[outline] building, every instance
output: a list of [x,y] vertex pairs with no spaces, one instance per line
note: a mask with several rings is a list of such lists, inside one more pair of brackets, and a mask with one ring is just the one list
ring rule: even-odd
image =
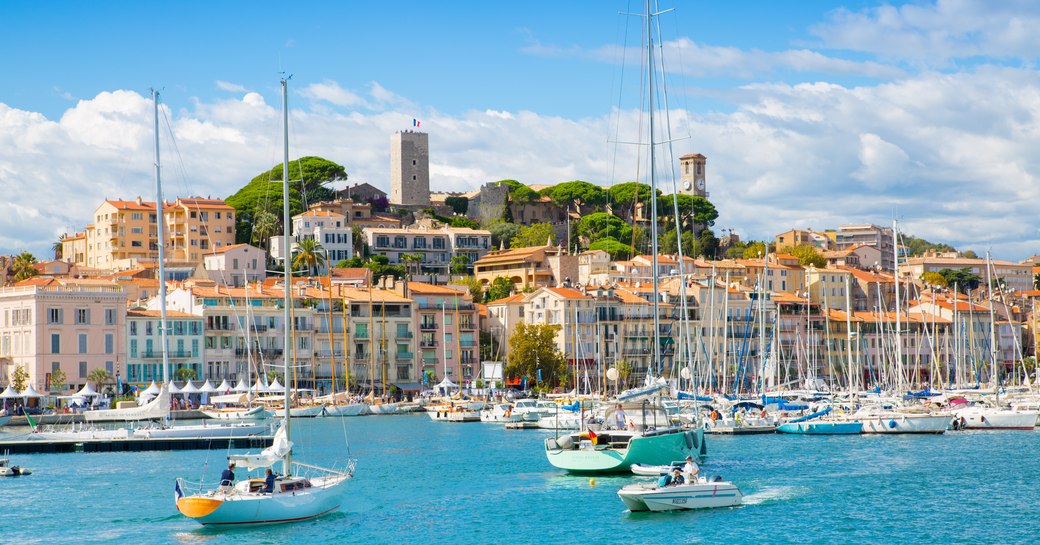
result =
[[[347,377],[352,390],[372,392],[379,396],[395,387],[404,392],[419,390],[421,377],[416,353],[415,302],[395,291],[398,285],[389,278],[389,283],[379,287],[358,288],[342,286],[335,286],[334,295],[344,305],[339,315],[347,314],[346,337],[341,341],[347,349],[345,353]],[[323,369],[322,376],[331,376],[330,372]],[[325,322],[319,318],[319,330]],[[319,354],[323,353],[322,346],[319,342]],[[337,338],[334,343],[341,343]]]
[[680,177],[681,185],[679,192],[683,194],[705,197],[706,199],[709,195],[706,189],[706,157],[701,154],[697,153],[684,155],[679,158],[680,162]]
[[453,256],[464,256],[468,263],[476,262],[490,251],[491,231],[449,227],[432,221],[428,221],[402,228],[365,228],[364,232],[371,253],[383,255],[387,257],[391,265],[406,265],[413,280],[446,283],[450,277]]
[[[107,199],[95,210],[92,223],[82,232],[62,240],[64,258],[77,265],[106,270],[122,270],[134,268],[145,262],[156,262],[158,258],[158,230],[156,222],[156,202],[143,201],[140,197],[131,201]],[[174,203],[164,203],[165,258],[168,263],[201,264],[207,251],[234,243],[235,232],[234,209],[218,199],[193,198],[176,199]]]
[[[894,270],[895,252],[892,229],[871,224],[850,224],[839,226],[835,236],[835,250],[844,250],[854,246],[872,246],[881,252],[881,257],[879,265],[882,270],[890,272]],[[875,263],[860,263],[871,268]]]
[[[161,310],[132,309],[127,311],[126,326],[126,382],[145,387],[153,380],[161,383],[164,379],[162,339],[161,334]],[[202,347],[204,339],[203,320],[199,316],[168,310],[166,318],[168,326],[167,337],[167,356],[170,366],[171,377],[176,380],[197,379],[215,379],[230,378],[227,373],[215,372],[212,363],[206,368]]]
[[833,247],[831,238],[823,233],[816,232],[811,229],[801,230],[797,229],[793,229],[776,235],[775,240],[775,250],[778,252],[788,248],[805,245],[813,247],[820,251],[829,251]]
[[[125,377],[125,341],[126,297],[119,285],[108,282],[34,278],[15,286],[0,289],[0,379],[9,384],[16,368],[21,367],[28,373],[28,382],[41,392],[52,391],[61,394],[77,390],[88,382],[88,377],[95,369],[103,369],[115,377]],[[51,382],[51,374],[59,369],[65,374],[64,385]]]
[[608,252],[601,250],[588,250],[578,254],[578,272],[577,279],[578,283],[586,286],[593,285],[602,285],[610,282],[610,266],[611,260]]
[[422,368],[422,380],[429,388],[445,377],[465,387],[473,387],[480,374],[479,333],[479,314],[468,289],[434,285],[417,282],[407,282],[407,294],[416,304],[415,328],[420,334],[419,345]]
[[350,200],[355,203],[362,203],[369,204],[389,199],[386,192],[367,183],[356,183],[337,191],[340,198]]
[[579,276],[577,256],[568,255],[563,249],[557,246],[544,246],[524,247],[490,252],[473,263],[475,278],[487,287],[496,277],[503,277],[509,279],[517,289],[557,286],[567,281],[576,282]]
[[[353,228],[347,223],[345,215],[316,209],[312,209],[292,217],[292,238],[290,251],[294,253],[300,241],[307,239],[316,241],[320,245],[324,264],[318,267],[315,272],[319,274],[325,274],[328,266],[334,265],[342,260],[353,258]],[[282,262],[284,250],[283,236],[271,236],[270,248],[272,259],[276,262]]]
[[208,278],[218,284],[236,287],[241,287],[249,283],[260,282],[266,279],[266,271],[267,253],[261,249],[244,243],[224,246],[212,250],[205,255],[203,264]]
[[397,205],[412,206],[430,206],[429,143],[428,134],[414,131],[395,132],[391,137],[390,152],[390,171],[391,185],[390,202]]
[[372,203],[362,202],[347,198],[338,198],[332,201],[324,201],[310,205],[310,211],[336,213],[344,216],[346,224],[351,227],[377,227],[381,228],[398,227],[402,224],[401,218],[382,213],[374,213]]
[[[980,285],[985,287],[987,278],[986,259],[981,259],[925,256],[908,259],[900,268],[900,273],[910,275],[914,279],[921,279],[925,272],[938,272],[944,269],[960,270],[966,269],[981,280]],[[1017,263],[999,260],[990,260],[991,270],[989,274],[991,278],[1000,280],[1004,287],[1019,292],[1033,290],[1033,267],[1031,263]]]

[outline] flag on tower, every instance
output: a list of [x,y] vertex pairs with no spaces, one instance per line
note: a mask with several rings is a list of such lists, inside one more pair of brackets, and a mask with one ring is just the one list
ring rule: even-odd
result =
[[418,120],[413,118],[413,126],[418,128],[421,124],[421,121]]

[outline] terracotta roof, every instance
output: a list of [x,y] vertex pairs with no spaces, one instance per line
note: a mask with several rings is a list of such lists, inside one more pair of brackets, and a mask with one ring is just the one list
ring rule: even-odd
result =
[[130,201],[111,199],[107,199],[103,202],[110,204],[120,210],[138,210],[145,211],[150,210],[154,211],[156,209],[156,205],[155,201],[143,201],[139,203],[135,200]]
[[451,288],[446,286],[429,284],[429,283],[410,281],[408,284],[409,292],[419,294],[437,294],[457,296],[468,294],[468,290]]
[[[138,317],[142,317],[157,318],[161,317],[161,310],[129,309],[127,312],[127,318]],[[187,313],[171,310],[166,310],[167,318],[192,318],[201,319],[201,317]]]
[[550,287],[544,289],[565,298],[570,299],[585,299],[590,297],[575,288],[557,287]]
[[651,304],[648,300],[633,293],[625,289],[619,289],[614,290],[614,295],[618,297],[622,304]]
[[196,197],[190,198],[178,198],[174,205],[180,205],[192,208],[223,209],[234,210],[234,208],[226,204],[223,199],[207,199]]
[[224,253],[230,250],[241,247],[246,246],[252,246],[246,243],[239,243],[215,248],[205,254],[206,255],[212,255]]
[[344,218],[345,220],[345,215],[329,211],[311,210],[307,211],[292,217],[330,217],[328,218],[337,217]]
[[390,290],[376,289],[364,287],[358,288],[345,286],[336,290],[336,296],[352,302],[363,303],[368,302],[371,296],[372,302],[384,302],[411,303],[412,300]]
[[337,268],[335,267],[331,269],[331,274],[333,278],[341,279],[362,280],[367,280],[370,274],[370,269],[363,267],[359,267]]
[[522,302],[527,294],[521,293],[517,293],[504,298],[503,298],[487,303],[488,306],[493,305],[507,304],[516,303]]
[[848,271],[858,280],[873,283],[894,283],[894,278],[892,275],[885,273],[876,273],[846,266],[838,268]]
[[533,246],[531,247],[525,247],[502,250],[491,251],[476,261],[475,260],[474,265],[492,263],[506,261],[525,260],[533,256],[539,252],[544,251],[550,248],[555,248],[552,246]]

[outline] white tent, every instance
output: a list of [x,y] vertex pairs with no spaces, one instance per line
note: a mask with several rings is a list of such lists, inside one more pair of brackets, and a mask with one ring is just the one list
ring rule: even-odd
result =
[[45,396],[38,391],[34,387],[31,383],[24,391],[20,393],[20,397],[27,398],[42,398]]
[[249,386],[245,382],[244,378],[240,378],[234,388],[234,392],[246,392],[250,390]]
[[256,382],[249,390],[260,393],[266,393],[270,390],[262,384],[259,377]]
[[214,387],[211,382],[207,379],[204,383],[198,390],[199,392],[206,393],[213,393],[221,391]]
[[74,394],[74,396],[87,397],[92,397],[100,395],[92,388],[88,382],[80,390]]
[[220,384],[220,385],[216,387],[217,388],[215,389],[221,393],[231,392],[231,387],[229,383],[228,383],[226,379],[224,379]]
[[186,395],[195,393],[199,393],[199,389],[195,386],[191,380],[189,380],[184,387],[180,388],[180,393]]
[[271,383],[268,389],[271,392],[285,392],[285,387],[281,385],[276,378],[273,383]]
[[12,385],[8,385],[6,389],[0,394],[0,399],[11,399],[18,398],[22,397],[13,387]]
[[168,389],[170,394],[176,394],[181,393],[181,388],[177,387],[175,383],[171,381],[169,384],[169,388]]
[[159,394],[161,390],[154,380],[153,380],[146,390],[141,394],[143,395],[147,394],[148,396],[153,397]]
[[444,393],[446,393],[453,389],[459,389],[459,385],[453,383],[450,379],[446,377],[439,383],[434,387],[435,390]]

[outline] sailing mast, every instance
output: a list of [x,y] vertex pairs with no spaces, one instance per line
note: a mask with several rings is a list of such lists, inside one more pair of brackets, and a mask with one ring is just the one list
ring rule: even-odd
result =
[[650,221],[651,227],[652,267],[651,273],[653,286],[653,361],[649,367],[648,371],[652,372],[654,367],[661,364],[660,351],[659,281],[658,238],[657,183],[655,160],[655,123],[654,106],[656,97],[655,92],[655,68],[653,50],[653,16],[651,0],[646,0],[646,25],[648,85],[648,112],[649,160],[651,215]]
[[154,138],[154,174],[156,189],[156,217],[158,248],[159,292],[160,302],[160,311],[161,323],[159,328],[161,345],[163,377],[165,383],[171,383],[173,379],[171,373],[170,364],[168,356],[167,324],[165,268],[164,238],[163,197],[161,183],[158,104],[159,92],[153,88],[152,93],[153,102]]
[[[283,255],[284,277],[284,300],[283,317],[284,321],[283,336],[283,379],[288,382],[288,368],[289,350],[292,343],[292,323],[290,319],[291,291],[291,281],[292,275],[290,253],[291,248],[290,238],[289,185],[288,116],[287,93],[287,78],[282,78],[281,82],[283,119]],[[287,439],[291,437],[291,405],[290,401],[292,389],[288,383],[285,385],[283,426],[285,427]],[[291,448],[286,452],[283,464],[283,470],[286,476],[291,476],[292,472],[291,457]]]
[[991,278],[990,261],[990,255],[988,250],[986,256],[986,273],[987,289],[990,323],[990,351],[992,375],[996,405],[999,407],[999,385],[1000,381],[997,366],[997,348],[996,344],[997,340],[995,330],[995,324],[994,303],[992,295],[992,287],[993,283]]
[[894,266],[896,326],[895,336],[896,362],[894,368],[897,375],[898,393],[902,395],[904,388],[904,369],[902,355],[901,307],[899,272],[899,261],[898,238],[896,222],[897,221],[893,220],[893,244]]

